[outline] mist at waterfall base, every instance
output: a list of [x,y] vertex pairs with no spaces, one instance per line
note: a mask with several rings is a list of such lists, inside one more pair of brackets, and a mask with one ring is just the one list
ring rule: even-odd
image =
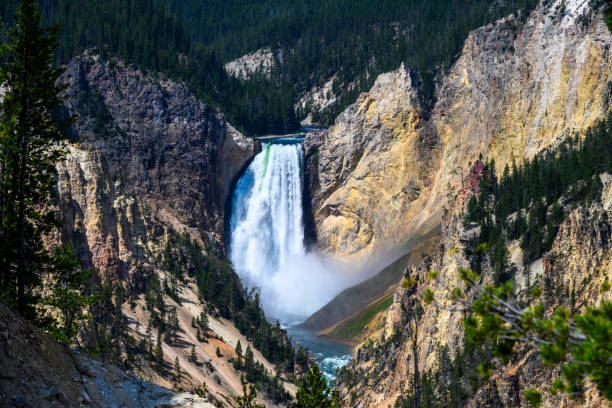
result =
[[238,181],[233,195],[230,234],[229,256],[234,268],[248,288],[259,290],[261,303],[267,318],[280,320],[286,328],[294,343],[307,348],[316,359],[323,373],[330,381],[335,379],[336,369],[347,364],[351,356],[351,347],[318,337],[313,331],[298,325],[330,300],[343,289],[364,279],[363,275],[315,252],[307,251],[304,241],[303,191],[304,183],[304,153],[298,139],[284,138],[271,143],[262,143],[262,152],[257,155]]
[[233,197],[230,225],[231,240],[230,245],[230,259],[235,269],[248,288],[258,288],[262,306],[268,318],[280,320],[286,327],[301,322],[324,305],[343,289],[359,282],[364,277],[332,259],[307,250],[304,243],[303,184],[304,155],[301,145],[284,138],[281,143],[262,143],[262,150],[254,159],[238,182]]

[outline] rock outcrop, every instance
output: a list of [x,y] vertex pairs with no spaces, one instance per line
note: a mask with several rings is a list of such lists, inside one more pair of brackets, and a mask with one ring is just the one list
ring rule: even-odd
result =
[[162,224],[181,232],[188,232],[206,247],[224,251],[223,244],[225,209],[232,183],[260,146],[257,142],[247,138],[233,128],[217,110],[202,103],[183,86],[175,82],[148,74],[114,59],[104,61],[98,56],[87,53],[69,63],[62,78],[67,84],[68,110],[77,116],[73,127],[75,143],[70,146],[66,160],[58,165],[60,206],[64,219],[63,238],[74,242],[82,259],[106,275],[124,279],[135,268],[141,267],[145,261],[147,243],[155,244],[163,232]]
[[380,76],[370,92],[360,95],[356,103],[352,105],[337,118],[334,126],[326,132],[310,133],[305,142],[310,190],[313,206],[319,246],[328,252],[338,255],[351,256],[371,253],[375,250],[397,242],[390,237],[407,236],[405,218],[412,218],[422,209],[433,180],[433,169],[438,160],[437,153],[438,140],[425,121],[409,72],[402,66],[399,70]]
[[309,90],[306,94],[302,96],[294,106],[295,112],[308,112],[307,116],[300,122],[304,126],[314,125],[312,116],[312,112],[323,111],[333,105],[337,100],[337,96],[334,92],[334,83],[337,79],[337,75],[333,75],[322,86],[316,86]]
[[278,49],[276,57],[275,55],[270,47],[264,47],[227,63],[224,66],[225,71],[230,75],[243,80],[247,80],[256,75],[261,75],[264,77],[269,79],[272,71],[276,64],[276,59],[282,60],[282,51]]
[[400,247],[412,236],[425,233],[440,222],[442,207],[460,188],[469,164],[483,154],[485,159],[495,159],[499,171],[514,159],[518,162],[563,139],[569,132],[583,130],[605,115],[612,104],[611,35],[597,10],[592,10],[589,2],[577,0],[542,2],[529,16],[509,17],[474,31],[469,35],[459,58],[438,86],[436,104],[430,114],[424,115],[406,67],[379,77],[371,91],[364,94],[338,118],[328,132],[312,135],[306,140],[312,204],[320,247],[326,252],[343,257],[369,257],[391,247]]
[[200,408],[215,408],[212,404],[203,399],[189,393],[179,393],[133,376],[113,367],[88,358],[61,345],[20,317],[4,304],[0,302],[0,356],[2,363],[2,369],[0,375],[0,405],[7,407],[84,407],[91,406],[108,407],[177,408],[181,407]]

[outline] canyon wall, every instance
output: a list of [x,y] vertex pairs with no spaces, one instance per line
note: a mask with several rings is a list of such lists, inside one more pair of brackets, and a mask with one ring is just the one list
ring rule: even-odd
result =
[[[464,226],[465,195],[461,194],[450,209],[444,211],[440,244],[432,255],[421,264],[408,266],[404,275],[415,279],[415,285],[409,288],[397,287],[393,303],[386,313],[382,327],[356,348],[356,353],[347,370],[339,376],[339,389],[347,406],[384,407],[395,404],[397,399],[411,394],[415,362],[421,375],[427,373],[431,379],[438,378],[448,382],[453,370],[463,372],[459,381],[466,383],[479,374],[462,371],[461,367],[449,368],[449,361],[443,362],[445,353],[452,361],[463,348],[463,330],[461,322],[464,314],[448,289],[459,285],[459,267],[471,268],[465,249],[469,241],[479,231],[472,225]],[[593,203],[579,206],[571,211],[561,226],[550,251],[532,264],[529,275],[521,265],[521,252],[517,242],[508,242],[515,265],[514,283],[520,291],[528,278],[532,284],[540,284],[544,292],[542,298],[548,314],[559,305],[581,313],[587,306],[612,299],[612,294],[600,292],[601,283],[612,278],[612,176],[605,174],[600,176],[604,187],[601,198]],[[467,406],[504,408],[528,406],[522,395],[524,390],[529,388],[546,389],[559,374],[559,369],[544,366],[537,355],[537,350],[526,348],[517,353],[508,363],[495,372],[490,381],[482,381],[474,395],[469,396]],[[587,391],[585,401],[574,401],[544,393],[543,407],[599,407],[605,404],[594,388]],[[423,304],[420,294],[426,287],[433,290],[436,301],[430,305]],[[483,284],[491,283],[491,272],[489,264],[483,271]],[[439,271],[439,278],[435,281],[428,280],[428,272]],[[412,309],[421,305],[423,309],[415,322]],[[416,332],[416,352],[411,338]]]
[[[511,16],[471,32],[459,57],[437,87],[437,103],[428,115],[419,105],[407,66],[379,77],[373,88],[342,114],[328,131],[310,134],[306,141],[308,181],[319,246],[325,252],[354,261],[387,256],[390,249],[403,248],[410,239],[417,239],[438,224],[441,228],[441,241],[423,263],[409,266],[404,274],[417,280],[413,288],[398,287],[381,327],[356,348],[355,358],[338,378],[338,388],[346,406],[366,408],[394,406],[399,397],[410,395],[415,367],[432,381],[448,381],[451,375],[448,363],[461,352],[463,344],[462,313],[457,310],[448,290],[460,282],[458,269],[470,265],[464,250],[477,231],[463,224],[463,213],[472,183],[467,183],[470,170],[481,154],[486,161],[494,159],[498,174],[515,160],[518,164],[571,135],[586,129],[610,113],[612,102],[612,37],[599,11],[591,8],[594,2],[570,1],[544,1],[528,16]],[[610,242],[610,175],[601,175],[604,190],[600,201],[573,209],[561,226],[551,250],[531,266],[530,276],[520,265],[513,276],[520,289],[529,280],[542,283],[548,311],[560,305],[576,307],[576,312],[611,296],[599,293],[600,283],[612,276]],[[545,388],[560,373],[543,365],[533,351],[524,350],[470,396],[467,406],[515,407],[528,405],[522,395],[526,388]],[[597,407],[604,403],[592,388],[583,402],[545,396],[543,407]],[[437,303],[424,308],[414,324],[410,311],[422,304],[418,294],[427,287],[433,288]],[[522,265],[519,243],[508,243],[514,264]],[[428,283],[427,274],[434,269],[441,273],[437,283]],[[460,381],[469,381],[476,373],[465,373]],[[416,331],[416,351],[410,338]],[[490,269],[482,274],[490,280]]]
[[74,133],[67,157],[58,167],[60,206],[64,220],[63,238],[75,242],[80,256],[105,275],[126,278],[130,271],[142,267],[150,251],[149,246],[159,245],[165,226],[180,232],[187,232],[206,247],[224,252],[223,243],[225,208],[233,181],[259,148],[259,144],[236,131],[216,109],[203,104],[181,84],[149,74],[114,59],[102,60],[99,56],[86,53],[69,63],[62,79],[67,85],[67,108],[76,118],[73,128]]
[[[156,334],[150,323],[152,315],[142,294],[152,274],[167,284],[177,272],[165,266],[164,260],[170,250],[180,254],[185,248],[178,248],[177,237],[186,234],[214,259],[224,257],[225,211],[236,178],[260,148],[259,142],[246,137],[232,127],[218,110],[201,102],[183,85],[111,58],[105,59],[89,51],[69,63],[61,80],[67,84],[67,112],[76,116],[67,155],[58,165],[58,199],[63,228],[53,239],[72,242],[85,265],[96,269],[103,280],[121,284],[132,299],[122,306],[129,334],[136,340],[156,344]],[[229,319],[223,318],[200,292],[193,276],[184,276],[175,298],[164,295],[164,309],[177,311],[180,342],[172,342],[165,336],[161,342],[165,363],[170,368],[177,360],[183,374],[179,381],[160,375],[143,356],[132,356],[140,362],[136,374],[164,387],[190,389],[205,384],[212,401],[231,400],[232,396],[242,394],[241,372],[236,370],[229,360],[237,357],[234,349],[239,340],[245,349],[250,345],[256,359],[271,373],[275,369]],[[209,317],[207,338],[203,340],[194,322],[205,309]],[[257,400],[269,407],[278,406],[262,393]],[[184,275],[189,263],[182,254],[180,275]],[[193,345],[197,359],[195,363],[189,355]],[[295,394],[295,387],[289,383],[286,388]]]
[[392,248],[401,248],[409,239],[425,234],[439,224],[442,208],[461,186],[470,164],[482,154],[485,159],[495,159],[498,171],[514,160],[518,162],[561,140],[570,132],[585,129],[610,110],[612,95],[611,35],[597,10],[592,10],[589,1],[544,1],[528,16],[511,16],[474,31],[469,36],[457,61],[441,81],[436,92],[437,100],[432,112],[425,114],[421,108],[407,66],[380,76],[373,87],[337,118],[335,124],[327,132],[310,134],[305,143],[312,205],[320,249],[339,257],[368,259],[385,254]]

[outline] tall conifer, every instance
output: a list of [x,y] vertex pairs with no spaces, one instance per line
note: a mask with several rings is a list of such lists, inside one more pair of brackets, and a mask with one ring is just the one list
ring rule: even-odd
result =
[[56,83],[63,70],[54,68],[53,63],[58,27],[43,28],[35,2],[31,0],[23,0],[15,16],[15,26],[8,30],[8,42],[3,48],[4,63],[0,70],[0,80],[6,92],[0,106],[0,235],[0,265],[2,277],[2,297],[26,316],[33,318],[36,288],[39,275],[50,268],[51,259],[42,242],[42,236],[58,225],[57,217],[48,205],[54,199],[56,163],[65,153],[62,143],[65,139],[64,130],[70,121],[59,114],[64,101],[61,95],[64,88]]

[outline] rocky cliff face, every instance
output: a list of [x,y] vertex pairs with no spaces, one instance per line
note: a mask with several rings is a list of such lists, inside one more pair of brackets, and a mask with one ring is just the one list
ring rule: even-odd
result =
[[[454,370],[463,373],[455,381],[467,382],[474,373],[462,371],[465,361],[454,361],[454,369],[448,358],[455,359],[463,347],[462,312],[451,298],[450,289],[459,283],[458,267],[470,268],[470,263],[464,251],[467,242],[477,233],[476,228],[462,225],[465,196],[460,195],[451,209],[444,212],[441,242],[435,253],[421,264],[407,267],[405,274],[417,282],[412,288],[398,288],[392,305],[387,311],[383,327],[357,348],[356,354],[348,369],[339,376],[339,388],[346,405],[365,407],[387,407],[394,404],[399,397],[412,394],[412,380],[416,366],[420,374],[427,373],[432,381],[448,382]],[[601,201],[574,208],[562,224],[551,250],[540,260],[533,263],[529,272],[519,265],[513,278],[519,291],[529,278],[532,284],[541,284],[544,291],[543,299],[549,312],[559,305],[579,313],[588,305],[612,299],[612,295],[600,293],[601,283],[612,276],[611,226],[612,176],[605,174],[601,176],[604,186]],[[560,373],[543,365],[534,350],[524,350],[487,381],[481,381],[467,401],[466,407],[507,407],[528,406],[522,395],[525,389],[547,387]],[[599,407],[605,404],[595,390],[590,389],[584,401],[573,401],[545,394],[542,407]],[[426,288],[432,288],[437,302],[431,305],[424,305],[419,295]],[[433,283],[428,280],[428,271],[439,271],[440,278]],[[490,265],[483,270],[484,283],[491,283]],[[521,257],[517,242],[510,242],[508,246],[515,249],[513,256]],[[415,320],[414,308],[419,304],[424,307]],[[411,340],[416,332],[416,346]]]
[[370,92],[361,95],[358,100],[339,116],[334,126],[327,132],[309,134],[305,142],[310,187],[319,245],[330,253],[341,255],[361,255],[397,242],[390,237],[405,236],[406,217],[414,217],[422,208],[433,179],[433,169],[438,160],[436,135],[431,132],[423,116],[409,72],[402,66],[399,70],[380,76]]
[[[224,217],[233,182],[260,147],[258,142],[247,138],[233,128],[217,110],[202,103],[181,84],[142,71],[114,59],[106,60],[87,52],[69,63],[62,80],[68,84],[66,105],[69,113],[77,115],[67,156],[58,166],[58,191],[63,227],[58,240],[71,241],[86,265],[96,268],[102,278],[123,286],[133,299],[122,306],[130,334],[136,340],[155,344],[156,332],[150,325],[151,314],[142,295],[149,277],[155,274],[163,282],[169,282],[173,273],[164,266],[164,251],[173,251],[178,234],[186,234],[208,252],[223,256]],[[140,362],[137,372],[158,384],[170,388],[179,386],[185,389],[206,385],[211,400],[218,401],[242,394],[241,374],[227,359],[236,358],[234,348],[239,340],[245,349],[250,345],[257,360],[271,373],[274,367],[233,324],[216,313],[213,306],[204,302],[193,277],[189,275],[177,290],[177,298],[164,297],[164,309],[177,311],[181,342],[171,342],[165,337],[161,343],[165,364],[171,368],[177,360],[183,373],[178,383],[159,375],[142,356],[135,356]],[[203,310],[208,310],[210,340],[203,341],[193,324]],[[270,407],[276,405],[261,394],[257,400]],[[160,395],[157,402],[171,405],[168,395]],[[198,362],[194,362],[189,353],[193,345]],[[125,387],[137,387],[139,383],[126,382]],[[188,261],[181,259],[180,267],[185,270]],[[286,388],[295,394],[295,387],[289,383]],[[106,401],[92,394],[92,401]]]
[[257,50],[252,53],[248,54],[229,62],[224,65],[226,72],[230,75],[243,80],[247,80],[257,74],[269,79],[271,72],[275,67],[277,59],[282,61],[282,50],[277,50],[276,55],[269,46]]
[[158,244],[165,227],[187,232],[207,247],[223,251],[223,240],[225,208],[232,182],[260,146],[236,131],[217,110],[199,102],[183,85],[144,72],[115,60],[104,61],[95,55],[86,54],[69,63],[63,79],[68,85],[68,110],[77,117],[74,127],[75,135],[66,160],[59,164],[59,189],[64,225],[64,238],[76,242],[80,256],[105,275],[126,278],[130,272],[146,263],[148,244]]
[[597,10],[592,10],[589,2],[576,0],[562,1],[542,1],[529,17],[510,17],[474,31],[469,35],[460,57],[438,87],[436,104],[429,117],[423,114],[406,68],[380,76],[371,91],[363,95],[337,119],[327,133],[311,135],[306,141],[312,203],[320,246],[329,253],[344,257],[369,257],[385,248],[402,246],[409,237],[424,233],[438,223],[443,205],[459,188],[470,164],[482,153],[486,159],[494,158],[499,171],[514,158],[518,162],[563,138],[569,131],[585,129],[611,108],[612,92],[611,35]]

